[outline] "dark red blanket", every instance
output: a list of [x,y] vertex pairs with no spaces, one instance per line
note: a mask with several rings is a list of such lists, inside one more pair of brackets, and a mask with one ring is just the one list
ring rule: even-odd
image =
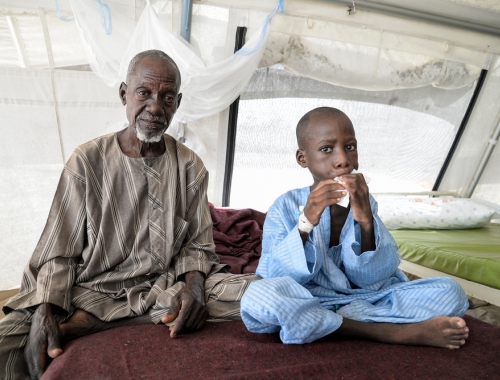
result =
[[229,209],[218,209],[210,205],[210,210],[213,223],[213,232],[214,242],[216,246],[216,252],[222,263],[231,265],[231,272],[235,274],[250,273],[255,273],[261,253],[261,246],[262,230],[265,218],[265,214],[252,209],[243,209],[239,210]]
[[441,380],[500,379],[500,328],[466,316],[466,320],[470,328],[470,337],[465,346],[458,350],[453,350],[425,347],[392,345],[352,339],[328,337],[313,343],[301,345],[285,345],[281,343],[277,334],[254,334],[248,332],[242,322],[207,323],[201,331],[184,335],[174,340],[170,339],[167,328],[162,325],[150,325],[118,328],[78,339],[67,344],[62,355],[53,361],[42,379],[100,380],[111,379],[129,380],[144,379],[380,379],[432,379]]

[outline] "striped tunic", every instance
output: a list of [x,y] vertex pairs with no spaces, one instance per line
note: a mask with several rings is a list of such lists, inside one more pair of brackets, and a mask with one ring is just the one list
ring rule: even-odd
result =
[[256,272],[263,280],[252,282],[241,300],[241,317],[250,331],[264,333],[279,332],[284,343],[307,343],[320,338],[338,329],[342,323],[343,317],[366,322],[410,323],[423,321],[439,315],[462,316],[468,308],[468,299],[458,283],[448,278],[429,278],[410,282],[398,266],[400,261],[397,244],[378,216],[376,200],[369,196],[373,213],[376,250],[361,253],[361,230],[350,211],[343,227],[338,246],[329,247],[331,226],[330,211],[328,206],[304,246],[297,227],[300,206],[305,206],[310,193],[310,187],[293,190],[281,196],[269,209],[264,226],[262,255]]
[[[132,158],[122,154],[115,132],[95,139],[78,147],[68,161],[61,176],[47,222],[39,242],[24,272],[20,293],[8,302],[4,309],[7,313],[13,309],[22,309],[48,302],[70,312],[76,308],[86,310],[102,320],[107,321],[149,313],[156,324],[168,312],[171,297],[185,285],[178,277],[194,269],[206,274],[209,280],[213,274],[226,271],[216,255],[212,235],[212,224],[206,196],[208,174],[201,160],[189,149],[168,135],[164,135],[166,152],[157,158]],[[236,290],[240,297],[246,285]]]

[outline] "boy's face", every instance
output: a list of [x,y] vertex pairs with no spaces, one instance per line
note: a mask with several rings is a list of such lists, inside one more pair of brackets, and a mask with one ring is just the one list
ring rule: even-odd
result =
[[335,116],[321,114],[312,116],[307,128],[307,138],[303,145],[303,149],[298,150],[296,156],[297,162],[303,167],[308,168],[314,179],[314,186],[323,180],[330,179],[343,175],[351,173],[354,169],[358,169],[358,163],[357,142],[351,121],[346,117],[341,115]]

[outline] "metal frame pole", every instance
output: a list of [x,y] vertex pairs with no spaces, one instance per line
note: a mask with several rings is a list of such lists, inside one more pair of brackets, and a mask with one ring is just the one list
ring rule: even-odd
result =
[[472,195],[492,154],[499,139],[500,135],[500,112],[499,110],[495,121],[496,127],[488,142],[488,144],[479,163],[475,172],[472,180],[465,194],[465,198],[470,198]]
[[[441,15],[424,12],[418,10],[401,7],[391,4],[384,4],[381,2],[366,0],[356,2],[356,11],[364,10],[377,12],[397,16],[429,22],[431,22],[442,25],[447,25],[453,27],[496,36],[500,36],[500,28],[476,23],[452,18]],[[329,2],[341,5],[345,5],[346,7],[351,6],[351,2],[344,0],[328,0]]]
[[[229,114],[227,142],[225,168],[223,189],[222,202],[222,207],[228,207],[230,202],[230,197],[235,150],[236,140],[237,120],[238,116],[239,102],[240,96],[230,106]],[[238,26],[236,31],[235,48],[235,52],[239,50],[244,45],[247,28]]]
[[181,36],[188,42],[190,42],[191,29],[192,19],[192,10],[193,0],[182,0],[182,4],[181,27]]
[[439,187],[443,179],[448,167],[459,144],[460,140],[467,125],[471,114],[482,87],[488,71],[483,69],[480,74],[475,89],[461,123],[451,147],[440,171],[433,187],[432,190],[435,191],[439,190]]

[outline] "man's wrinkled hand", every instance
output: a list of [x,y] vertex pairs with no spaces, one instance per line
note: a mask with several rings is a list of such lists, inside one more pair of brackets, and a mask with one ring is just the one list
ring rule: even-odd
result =
[[52,309],[51,304],[40,304],[33,315],[29,336],[24,350],[24,354],[30,375],[31,379],[37,379],[41,378],[51,359],[59,356],[62,352],[60,341],[60,331],[58,322],[55,320]]
[[195,271],[186,273],[185,278],[186,286],[179,291],[171,300],[172,309],[176,311],[172,313],[168,314],[161,319],[164,324],[175,322],[170,327],[170,334],[171,338],[176,338],[182,332],[194,331],[202,328],[209,315],[204,300],[204,275],[200,272]]

